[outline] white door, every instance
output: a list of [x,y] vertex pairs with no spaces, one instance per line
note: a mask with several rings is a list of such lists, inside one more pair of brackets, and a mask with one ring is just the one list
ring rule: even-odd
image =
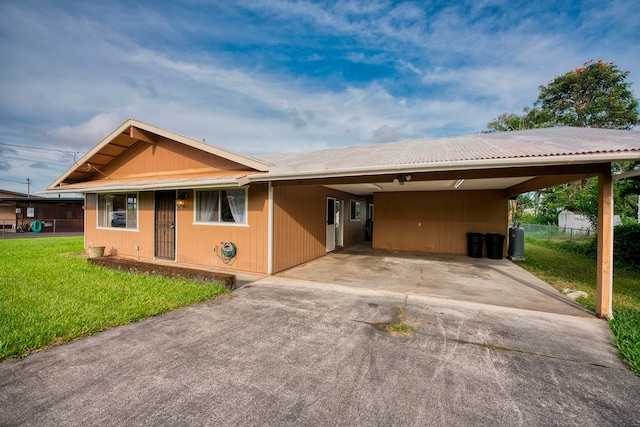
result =
[[336,199],[331,198],[327,198],[326,223],[327,223],[326,234],[326,251],[330,252],[336,249],[336,225],[335,221],[336,215]]
[[335,229],[336,233],[335,244],[336,247],[343,247],[342,236],[343,227],[342,214],[342,204],[340,200],[335,200]]

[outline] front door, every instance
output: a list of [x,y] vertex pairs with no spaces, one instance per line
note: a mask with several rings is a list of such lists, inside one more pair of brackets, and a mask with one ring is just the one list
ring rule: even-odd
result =
[[162,259],[175,260],[175,230],[176,208],[176,195],[175,191],[159,191],[155,193],[155,256]]
[[343,245],[342,238],[343,238],[342,229],[341,201],[330,197],[327,200],[326,221],[327,225],[326,232],[326,251],[330,252]]
[[336,246],[336,226],[335,222],[336,212],[336,200],[332,198],[327,198],[326,223],[327,223],[326,234],[326,251],[329,252],[335,250]]

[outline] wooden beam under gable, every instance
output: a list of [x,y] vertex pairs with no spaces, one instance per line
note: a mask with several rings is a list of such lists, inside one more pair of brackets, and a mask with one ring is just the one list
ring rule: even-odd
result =
[[131,138],[148,143],[155,144],[158,142],[158,136],[150,132],[141,129],[134,126],[130,127],[129,135]]

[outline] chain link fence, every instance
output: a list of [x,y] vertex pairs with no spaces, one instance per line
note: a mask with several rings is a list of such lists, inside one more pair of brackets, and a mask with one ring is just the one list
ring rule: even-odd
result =
[[588,229],[578,229],[565,227],[561,227],[553,225],[525,224],[519,224],[525,231],[525,237],[541,240],[548,240],[561,242],[564,241],[568,241],[585,242],[591,240],[595,234],[595,231]]
[[17,237],[17,234],[26,233],[37,235],[51,235],[67,233],[82,233],[84,230],[84,219],[55,219],[21,220],[0,220],[0,238],[6,238]]

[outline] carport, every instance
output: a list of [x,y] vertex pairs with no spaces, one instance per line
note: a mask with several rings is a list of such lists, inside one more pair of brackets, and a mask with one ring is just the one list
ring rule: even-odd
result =
[[611,301],[613,265],[613,204],[611,162],[640,159],[640,133],[631,131],[559,127],[532,130],[383,144],[260,157],[264,161],[276,165],[267,173],[250,176],[252,182],[268,181],[273,188],[284,187],[322,186],[367,198],[374,207],[373,248],[379,250],[454,255],[463,255],[466,251],[466,232],[508,234],[508,200],[527,192],[598,176],[598,266],[596,312],[600,317],[610,317],[612,312]]
[[281,278],[359,288],[412,296],[438,297],[450,300],[576,316],[592,316],[592,313],[560,293],[551,286],[509,260],[503,259],[473,258],[462,256],[384,251],[373,250],[369,244],[360,244],[309,262],[275,275]]

